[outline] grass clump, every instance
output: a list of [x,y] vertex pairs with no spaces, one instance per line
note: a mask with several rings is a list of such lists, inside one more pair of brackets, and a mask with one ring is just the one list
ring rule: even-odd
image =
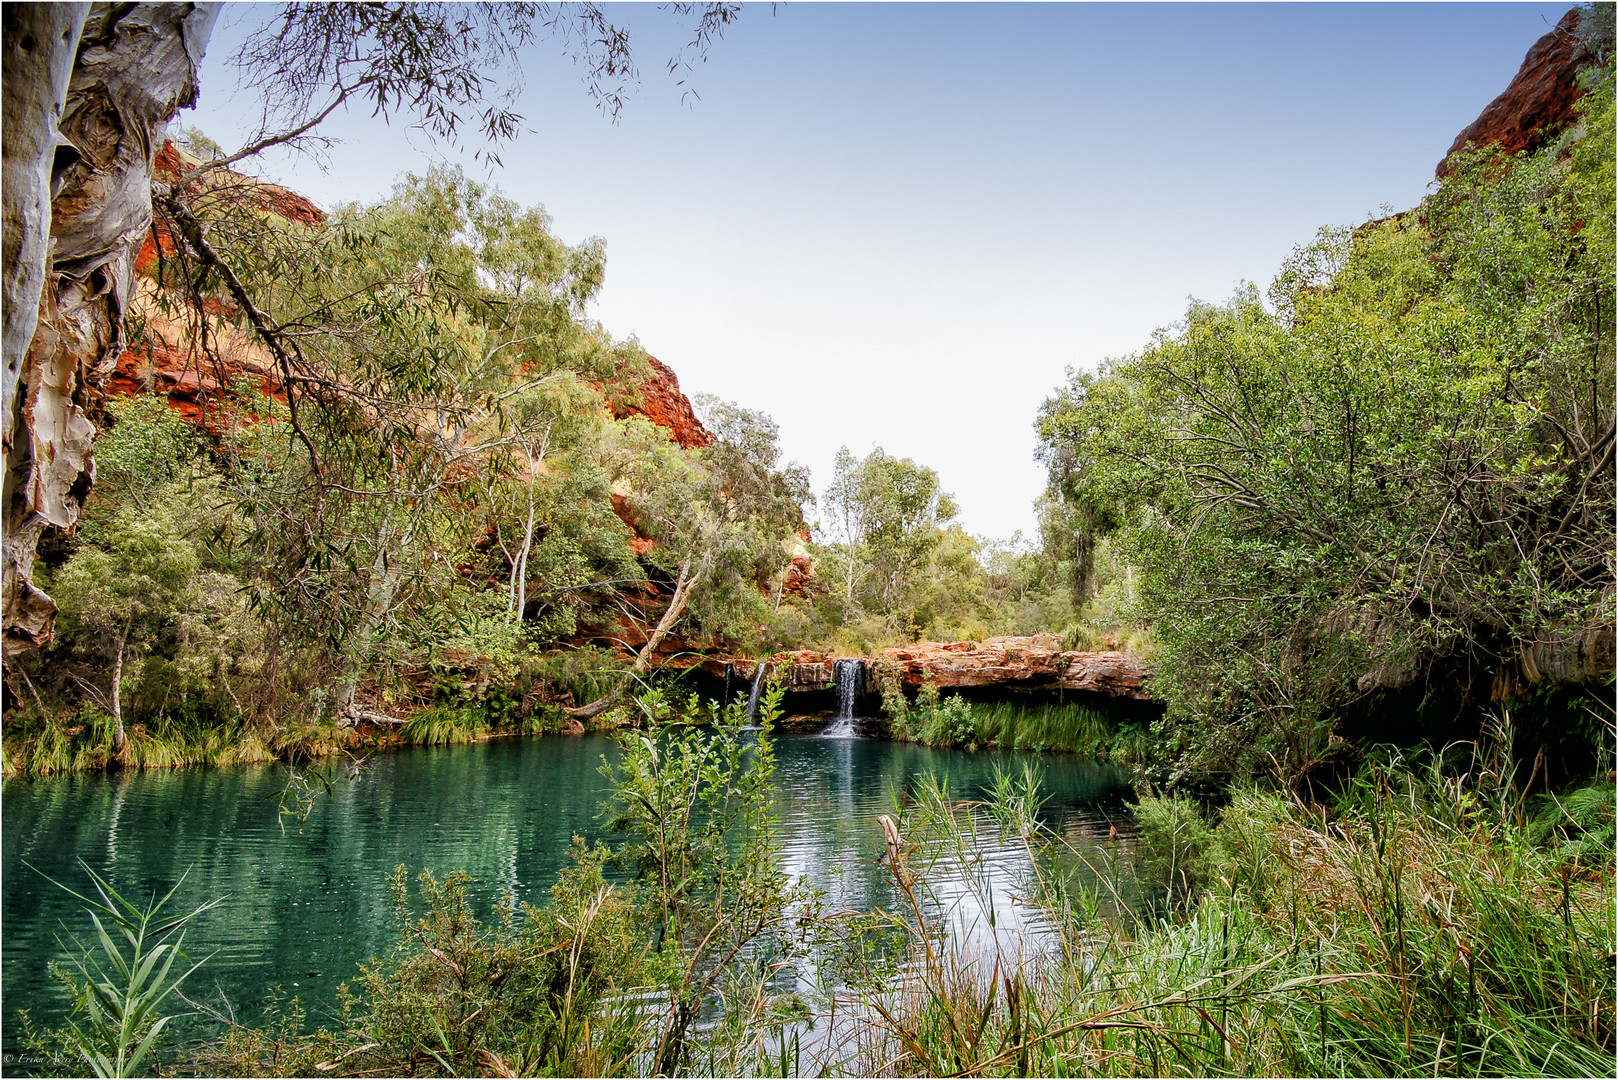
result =
[[116,745],[114,719],[94,705],[85,705],[69,716],[25,716],[6,728],[3,759],[5,776],[43,776],[72,771],[97,771],[116,767],[139,768],[168,768],[197,764],[219,765],[268,761],[284,754],[286,738],[261,732],[242,718],[200,718],[184,710],[161,714],[130,726],[121,752]]
[[974,702],[958,694],[943,694],[931,680],[925,681],[912,702],[891,678],[883,683],[882,700],[894,737],[933,746],[1072,752],[1131,763],[1141,760],[1147,736],[1135,725],[1118,725],[1104,711],[1084,703],[1061,701],[1010,701]]
[[466,709],[452,706],[435,705],[413,713],[402,727],[402,738],[408,744],[438,746],[469,742],[478,738],[486,730],[482,719]]

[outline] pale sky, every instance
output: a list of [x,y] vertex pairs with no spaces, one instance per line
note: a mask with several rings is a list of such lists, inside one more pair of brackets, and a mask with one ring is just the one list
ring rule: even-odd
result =
[[[1288,253],[1325,225],[1355,224],[1387,207],[1413,206],[1453,138],[1507,85],[1527,51],[1569,4],[798,4],[750,6],[691,79],[702,100],[686,102],[663,69],[675,20],[649,6],[608,5],[632,26],[643,83],[615,127],[588,101],[579,75],[551,45],[533,48],[525,62],[524,132],[495,169],[405,129],[385,127],[362,109],[332,118],[326,171],[307,159],[268,155],[254,170],[326,205],[385,196],[398,176],[447,157],[524,204],[544,204],[561,240],[606,239],[607,283],[591,314],[620,339],[632,336],[677,372],[686,393],[709,392],[772,415],[787,456],[809,467],[817,493],[825,487],[839,445],[863,455],[876,445],[936,468],[972,533],[998,538],[1035,531],[1032,503],[1044,486],[1032,425],[1039,403],[1076,367],[1138,351],[1156,328],[1178,320],[1190,297],[1222,301],[1245,279],[1266,285]],[[230,4],[207,51],[199,109],[184,119],[233,150],[260,106],[228,62],[241,38],[280,5]]]

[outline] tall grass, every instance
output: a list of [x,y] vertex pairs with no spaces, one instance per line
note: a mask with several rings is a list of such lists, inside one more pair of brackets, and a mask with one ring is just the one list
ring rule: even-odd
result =
[[1112,725],[1101,710],[1079,703],[1030,703],[999,701],[970,703],[972,721],[981,744],[1009,749],[1058,750],[1089,754],[1103,752],[1111,745]]
[[86,706],[74,715],[20,723],[5,731],[3,754],[5,775],[40,776],[63,772],[104,770],[116,765],[131,768],[165,768],[195,764],[221,765],[269,761],[288,752],[288,733],[265,733],[238,717],[216,723],[183,714],[158,716],[149,722],[130,725],[122,753],[115,748],[113,719],[97,708]]
[[[1157,839],[1179,836],[1181,851],[1147,856],[1147,884],[1179,888],[1182,904],[1148,908],[1135,919],[1107,926],[1063,910],[1064,947],[1044,960],[918,947],[917,978],[875,1003],[850,1071],[874,1074],[923,1073],[1071,1075],[1611,1075],[1615,1063],[1613,855],[1567,858],[1531,843],[1492,793],[1397,766],[1373,771],[1347,791],[1333,814],[1276,793],[1243,792],[1224,810],[1216,826],[1187,824],[1188,803],[1154,805]],[[930,933],[921,907],[907,920],[918,944]],[[893,873],[905,889],[912,856],[902,853]],[[1030,850],[1064,843],[1048,834],[1030,839]],[[1048,879],[1043,895],[1056,898],[1065,883]]]
[[931,684],[924,684],[913,703],[894,688],[884,688],[883,701],[896,737],[935,746],[946,746],[1070,752],[1133,763],[1142,762],[1147,735],[1135,724],[1121,724],[1103,710],[1085,703],[1061,701],[1010,701],[976,702],[954,694],[943,694]]

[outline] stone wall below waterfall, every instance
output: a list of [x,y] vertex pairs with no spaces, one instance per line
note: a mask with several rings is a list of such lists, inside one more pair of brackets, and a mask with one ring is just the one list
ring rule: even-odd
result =
[[[1152,672],[1143,660],[1121,652],[1062,650],[1054,636],[992,638],[983,642],[925,642],[883,650],[879,656],[865,657],[866,692],[876,692],[884,672],[898,679],[904,688],[913,692],[929,679],[943,690],[1001,690],[1036,692],[1077,692],[1130,701],[1153,702],[1148,686]],[[836,660],[854,658],[806,650],[782,653],[761,661],[704,656],[693,665],[706,675],[723,680],[728,663],[733,680],[750,680],[759,662],[784,669],[788,692],[829,691],[833,686]]]

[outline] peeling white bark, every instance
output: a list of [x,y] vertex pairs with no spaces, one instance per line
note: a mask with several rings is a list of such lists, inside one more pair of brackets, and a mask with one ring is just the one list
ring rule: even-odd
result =
[[[73,63],[89,3],[18,4],[1,8],[0,60],[4,71],[4,93],[0,97],[0,168],[0,208],[3,212],[3,239],[0,243],[0,264],[3,268],[3,442],[9,448],[16,418],[14,408],[18,377],[35,328],[49,261],[53,165],[60,140],[59,127]],[[64,167],[75,152],[64,146]]]
[[[13,381],[7,383],[7,418],[12,427],[5,449],[4,498],[6,527],[0,609],[6,657],[49,641],[56,605],[30,581],[37,542],[46,530],[71,532],[94,479],[92,418],[101,383],[122,350],[122,319],[133,294],[134,262],[151,224],[152,168],[166,124],[178,109],[196,103],[198,67],[220,5],[215,3],[95,4],[84,18],[59,127],[70,147],[61,160],[76,158],[51,181],[49,268],[42,248],[33,248],[42,275],[36,324]],[[25,99],[28,91],[9,71],[13,8],[34,5],[7,5],[6,141],[8,152],[14,136],[12,114],[37,143],[48,125],[54,144],[54,115]],[[10,369],[12,325],[8,295],[6,358]],[[19,247],[18,281],[29,278]],[[14,275],[6,266],[6,287]]]

